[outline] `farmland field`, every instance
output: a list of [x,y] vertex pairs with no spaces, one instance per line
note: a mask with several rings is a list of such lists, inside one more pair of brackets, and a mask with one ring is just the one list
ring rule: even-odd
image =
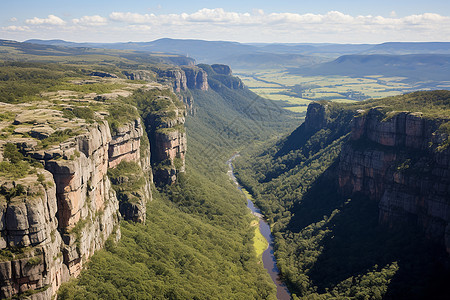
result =
[[[380,75],[372,75],[356,78],[345,76],[306,76],[291,74],[286,70],[279,69],[253,71],[247,70],[236,70],[235,75],[239,76],[249,89],[261,96],[273,100],[280,101],[280,105],[289,110],[300,113],[305,111],[310,101],[321,100],[329,100],[339,102],[347,102],[358,101],[371,98],[381,98],[397,95],[418,89],[414,84],[407,83],[403,77],[387,77]],[[442,88],[450,88],[450,83],[442,82]]]

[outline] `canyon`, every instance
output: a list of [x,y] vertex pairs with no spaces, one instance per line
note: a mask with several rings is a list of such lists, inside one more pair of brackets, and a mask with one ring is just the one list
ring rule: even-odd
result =
[[[66,97],[72,92],[60,91],[48,94],[54,101],[42,100],[37,106],[27,103],[16,105],[1,103],[1,111],[10,111],[14,118],[2,123],[2,128],[13,128],[12,134],[0,142],[0,148],[12,147],[31,162],[23,176],[7,175],[0,178],[0,246],[2,259],[0,263],[1,298],[9,298],[21,294],[28,293],[30,299],[50,299],[64,282],[79,275],[84,265],[96,251],[103,248],[107,240],[117,241],[121,236],[119,223],[121,219],[144,223],[146,219],[146,203],[152,200],[151,185],[174,184],[179,173],[185,171],[186,134],[184,126],[187,110],[192,109],[193,99],[187,100],[178,92],[189,92],[190,89],[208,90],[207,73],[194,65],[159,72],[161,82],[169,80],[165,85],[157,84],[154,72],[143,71],[123,72],[128,79],[150,82],[142,89],[144,98],[151,94],[152,99],[144,99],[140,104],[146,115],[138,116],[136,107],[126,108],[135,111],[134,116],[119,124],[113,124],[107,105],[99,109],[97,100],[117,100],[118,95],[130,96],[129,88],[136,89],[132,84],[127,85],[129,89],[108,94],[76,94],[77,101]],[[89,111],[94,107],[93,118],[74,117],[73,113],[81,106]],[[99,77],[103,80],[119,80],[118,76],[94,71],[90,76]],[[10,156],[1,154],[4,163],[13,165]],[[119,171],[131,167],[134,173]],[[57,136],[62,138],[46,143]],[[63,103],[54,105],[56,101]],[[184,100],[186,105],[179,101]]]

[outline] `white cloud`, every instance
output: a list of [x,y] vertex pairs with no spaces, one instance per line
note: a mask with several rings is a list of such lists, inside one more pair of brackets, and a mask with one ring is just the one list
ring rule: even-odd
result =
[[138,31],[150,31],[152,27],[148,25],[130,25],[127,27],[131,30]]
[[99,26],[106,25],[108,21],[107,18],[102,17],[98,15],[93,15],[95,16],[84,16],[80,18],[74,19],[72,21],[73,23],[78,25],[93,26]]
[[112,12],[109,16],[111,20],[120,22],[133,23],[150,23],[157,18],[156,15],[152,14],[142,14],[127,12]]
[[[372,15],[351,15],[336,11],[331,11],[323,14],[309,13],[304,14],[285,12],[272,13],[257,9],[247,12],[238,12],[228,11],[222,8],[204,8],[192,13],[167,14],[123,12],[117,11],[111,13],[108,17],[97,15],[80,17],[67,22],[53,15],[43,19],[37,17],[25,21],[25,25],[64,25],[62,26],[45,26],[45,34],[70,40],[70,36],[74,36],[78,41],[106,41],[110,42],[127,40],[146,41],[163,37],[204,39],[215,40],[232,40],[246,42],[327,42],[350,43],[372,43],[388,41],[450,41],[450,17],[432,13],[428,13],[399,17],[392,13],[388,16]],[[90,26],[97,26],[95,30],[91,30]],[[18,25],[16,32],[20,30]]]
[[13,17],[8,20],[11,22],[16,22],[19,20],[15,17]]
[[253,21],[249,13],[245,13],[227,12],[222,8],[218,8],[212,9],[204,8],[192,14],[186,16],[185,20],[192,22],[202,22],[225,23],[248,23]]
[[163,14],[159,15],[151,14],[143,14],[127,12],[114,12],[110,14],[109,18],[114,21],[132,24],[152,24],[156,25],[167,24],[178,24],[180,25],[192,23],[207,23],[211,25],[248,25],[255,24],[265,26],[276,24],[281,26],[313,24],[319,24],[318,26],[324,28],[337,25],[346,26],[358,26],[363,24],[382,25],[406,25],[410,24],[421,25],[429,25],[430,21],[436,23],[441,22],[448,23],[450,18],[432,13],[426,13],[419,15],[413,15],[401,18],[395,17],[395,12],[392,12],[389,18],[378,16],[353,16],[337,11],[331,11],[325,14],[318,14],[308,13],[304,14],[290,13],[275,13],[265,14],[264,11],[255,9],[252,13],[244,13],[230,12],[226,11],[222,8],[216,8],[212,9],[204,8],[190,14],[185,13],[177,14]]
[[10,25],[12,26],[2,27],[3,32],[4,31],[30,31],[30,28],[27,26],[22,26]]
[[66,23],[65,21],[58,17],[54,15],[48,15],[48,17],[46,18],[39,18],[35,17],[32,19],[28,19],[25,21],[27,24],[36,25],[65,25]]

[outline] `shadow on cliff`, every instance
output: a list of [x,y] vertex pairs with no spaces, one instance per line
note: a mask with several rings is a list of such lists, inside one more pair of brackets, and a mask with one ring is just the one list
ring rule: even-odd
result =
[[[317,260],[308,272],[308,276],[317,288],[319,293],[324,293],[348,278],[352,278],[347,284],[356,284],[361,285],[361,280],[377,280],[374,276],[368,275],[368,272],[378,272],[385,281],[392,277],[383,299],[447,299],[450,292],[448,285],[450,281],[450,271],[441,263],[446,260],[446,254],[442,246],[431,243],[411,224],[397,224],[394,229],[378,224],[378,202],[369,199],[363,195],[355,195],[349,199],[345,199],[337,193],[338,187],[336,173],[337,161],[326,172],[319,177],[304,196],[301,203],[296,203],[291,211],[294,215],[288,226],[289,231],[298,233],[308,225],[321,222],[325,216],[330,216],[334,210],[334,217],[329,220],[326,228],[316,227],[317,231],[327,229],[331,230],[319,243],[317,251],[321,251]],[[394,265],[398,265],[398,269],[393,276],[387,268]],[[371,282],[362,290],[376,289],[377,284]],[[365,279],[361,277],[366,274]]]

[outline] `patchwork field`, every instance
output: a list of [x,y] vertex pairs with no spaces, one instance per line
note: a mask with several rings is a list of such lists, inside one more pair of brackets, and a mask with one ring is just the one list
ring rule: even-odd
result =
[[[305,76],[290,74],[287,70],[277,69],[270,69],[261,71],[237,70],[234,74],[240,77],[249,89],[261,96],[273,100],[280,101],[280,105],[289,110],[300,113],[305,112],[310,101],[321,100],[329,100],[339,102],[347,102],[358,101],[371,98],[380,98],[397,95],[413,91],[419,88],[415,85],[405,82],[406,78],[400,77],[385,77],[381,75],[372,75],[359,78],[355,78],[344,76]],[[450,83],[444,81],[441,88],[450,88]]]

